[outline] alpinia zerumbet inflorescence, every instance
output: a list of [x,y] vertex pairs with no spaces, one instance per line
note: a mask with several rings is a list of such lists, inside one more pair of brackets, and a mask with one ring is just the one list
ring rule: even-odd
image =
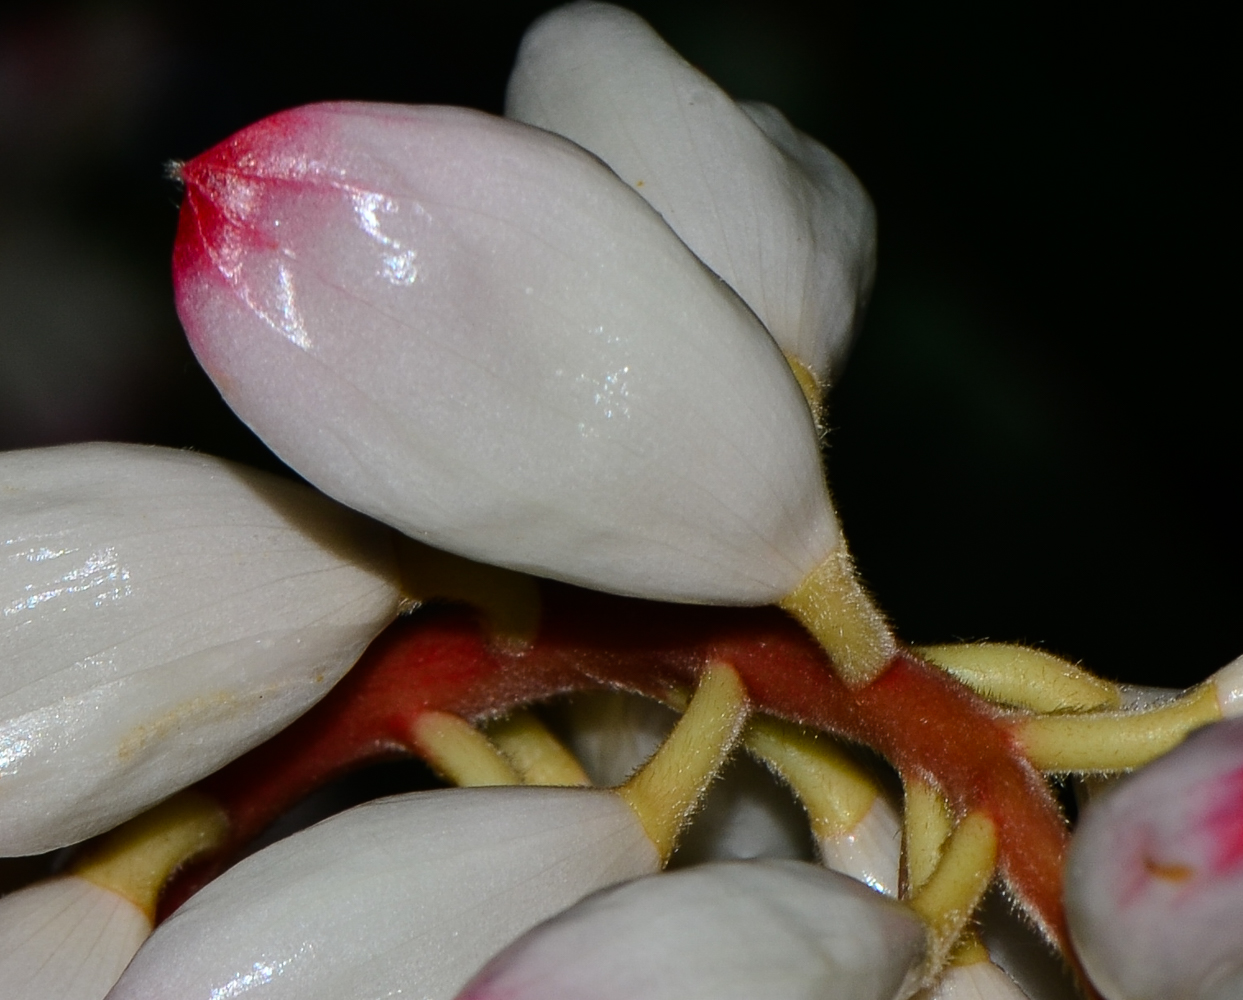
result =
[[[4,455],[0,739],[0,845],[20,855],[114,829],[75,856],[64,875],[0,901],[0,978],[20,995],[101,996],[155,922],[190,898],[137,955],[115,996],[336,996],[346,989],[487,997],[516,983],[531,996],[590,990],[592,942],[613,934],[643,955],[597,952],[636,976],[617,996],[644,996],[644,976],[699,975],[718,998],[756,989],[744,970],[763,969],[769,996],[901,997],[913,990],[1017,990],[991,962],[969,919],[995,876],[1053,946],[1114,1000],[1138,995],[1117,970],[1133,943],[1109,937],[1113,911],[1061,905],[1069,831],[1046,775],[1137,768],[1243,701],[1243,665],[1145,710],[1124,709],[1125,692],[1045,653],[1001,645],[904,648],[856,578],[820,466],[820,406],[870,289],[876,248],[871,202],[847,167],[767,106],[738,106],[633,15],[605,4],[575,3],[536,22],[518,54],[505,120],[459,108],[318,104],[269,117],[176,169],[185,191],[174,262],[177,306],[195,351],[229,403],[302,476],[337,501],[200,456],[112,445]],[[658,869],[736,744],[774,773],[803,806],[820,859],[903,901],[894,904],[795,866],[731,868],[634,884],[572,907],[584,894]],[[191,897],[297,799],[364,762],[418,755],[454,785],[585,785],[661,723],[644,710],[602,721],[574,703],[557,740],[530,705],[600,689],[630,692],[686,713],[653,759],[613,790],[519,788],[421,793],[359,808],[265,849]],[[1089,819],[1081,858],[1106,853],[1075,886],[1127,879],[1152,858],[1109,851],[1119,821]],[[1212,989],[1237,982],[1238,941],[1215,938],[1207,972],[1185,948],[1186,967]],[[651,934],[664,899],[707,935]],[[723,893],[776,908],[764,927],[710,901]],[[901,779],[901,801],[872,766],[837,740],[875,750]],[[1126,794],[1173,817],[1143,778],[1099,808],[1115,816]],[[1191,748],[1172,780],[1177,787],[1201,780]],[[1187,896],[1186,927],[1221,913]],[[1239,796],[1238,782],[1212,779],[1207,795]],[[530,930],[468,986],[484,961]],[[1150,905],[1123,891],[1114,908]],[[401,607],[429,605],[390,625]]]

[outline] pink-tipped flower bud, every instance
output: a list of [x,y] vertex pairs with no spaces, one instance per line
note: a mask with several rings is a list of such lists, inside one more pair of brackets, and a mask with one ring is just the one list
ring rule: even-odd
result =
[[246,129],[181,168],[186,188],[175,257],[176,302],[192,346],[230,405],[287,462],[323,491],[416,537],[459,554],[596,588],[657,599],[752,604],[780,601],[837,551],[841,538],[822,478],[816,433],[803,396],[776,345],[746,305],[692,254],[654,210],[591,154],[547,131],[460,108],[328,103],[284,112]]
[[1090,802],[1076,833],[1066,872],[1066,902],[1074,944],[1093,982],[1109,1000],[1234,1000],[1243,995],[1243,720],[1229,720],[1195,733],[1182,745]]

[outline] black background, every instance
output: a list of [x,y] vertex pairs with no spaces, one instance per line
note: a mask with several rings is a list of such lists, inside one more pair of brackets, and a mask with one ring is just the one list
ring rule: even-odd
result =
[[[840,512],[865,577],[908,640],[992,639],[1036,642],[1111,676],[1144,683],[1191,684],[1243,651],[1238,473],[1242,433],[1236,364],[1226,140],[1234,128],[1225,23],[1209,23],[1187,7],[1110,10],[1090,5],[865,3],[712,3],[687,1],[633,5],[679,50],[737,96],[770,101],[848,160],[870,190],[880,211],[880,275],[864,332],[830,401],[829,470]],[[276,461],[231,417],[187,352],[172,310],[168,265],[178,193],[164,173],[166,160],[191,157],[249,122],[278,109],[323,98],[456,103],[497,111],[522,28],[549,3],[355,3],[7,5],[0,17],[0,448],[104,437],[190,446],[271,467]]]

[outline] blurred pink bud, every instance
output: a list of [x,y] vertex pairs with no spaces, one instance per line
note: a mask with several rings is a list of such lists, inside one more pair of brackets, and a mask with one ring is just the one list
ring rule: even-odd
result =
[[1236,1000],[1243,995],[1243,720],[1229,720],[1204,728],[1174,750],[1090,802],[1075,835],[1066,873],[1066,901],[1074,943],[1093,982],[1109,1000]]

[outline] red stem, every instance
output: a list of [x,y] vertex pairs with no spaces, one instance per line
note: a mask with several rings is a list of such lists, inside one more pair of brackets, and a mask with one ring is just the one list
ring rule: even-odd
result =
[[562,693],[598,687],[623,688],[658,698],[690,689],[706,663],[725,660],[738,670],[757,709],[873,747],[905,776],[933,782],[959,813],[981,809],[997,824],[1000,870],[1012,892],[1066,956],[1070,954],[1061,899],[1061,870],[1068,839],[1067,827],[1047,783],[1025,758],[1004,712],[909,653],[900,653],[873,683],[857,691],[845,687],[819,648],[798,625],[779,610],[688,607],[614,597],[545,582],[542,624],[535,642],[521,651],[490,642],[473,612],[458,607],[430,608],[393,624],[326,700],[281,734],[202,783],[201,789],[219,799],[232,823],[232,838],[220,856],[183,874],[168,888],[160,910],[165,915],[221,868],[225,860],[301,797],[339,774],[376,759],[413,753],[411,723],[425,710],[451,711],[474,721]]

